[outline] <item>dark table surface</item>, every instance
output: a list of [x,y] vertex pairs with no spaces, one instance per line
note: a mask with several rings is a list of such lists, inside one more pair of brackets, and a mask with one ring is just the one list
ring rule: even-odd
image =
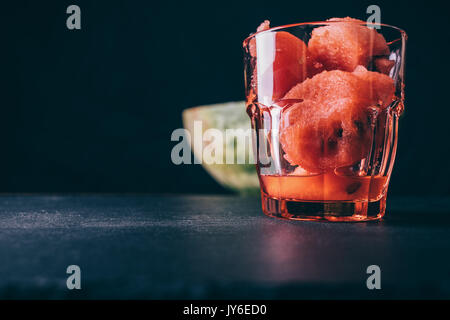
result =
[[[292,222],[265,217],[261,212],[259,199],[227,196],[82,195],[60,196],[32,195],[0,195],[0,298],[139,299],[233,299],[250,298],[254,299],[391,298],[450,298],[450,198],[388,198],[387,216],[382,222],[358,223]],[[82,290],[68,290],[66,286],[66,268],[70,265],[80,265]],[[374,264],[381,267],[381,290],[368,290],[366,286],[366,267]]]

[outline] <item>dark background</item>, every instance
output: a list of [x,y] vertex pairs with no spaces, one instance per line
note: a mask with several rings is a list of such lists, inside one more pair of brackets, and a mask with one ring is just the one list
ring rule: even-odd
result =
[[[366,7],[371,4],[380,5],[382,22],[396,25],[406,30],[409,36],[406,67],[406,110],[400,122],[399,147],[389,194],[404,195],[425,194],[450,195],[449,136],[449,94],[448,83],[449,21],[447,8],[438,2],[384,1],[211,1],[202,3],[193,1],[17,1],[3,2],[0,11],[2,24],[0,133],[2,149],[0,160],[0,192],[204,192],[211,193],[226,192],[210,178],[200,165],[176,166],[171,163],[170,152],[174,144],[169,138],[173,130],[182,126],[181,111],[190,106],[244,99],[244,89],[241,41],[265,19],[270,19],[273,26],[291,23],[347,16],[366,19]],[[66,8],[71,4],[80,5],[82,14],[82,29],[74,32],[66,28]]]

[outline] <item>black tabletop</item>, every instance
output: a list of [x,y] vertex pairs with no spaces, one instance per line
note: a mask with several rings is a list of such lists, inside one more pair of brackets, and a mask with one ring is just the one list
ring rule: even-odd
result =
[[[0,196],[0,298],[78,299],[236,299],[247,298],[251,299],[394,298],[450,298],[450,198],[389,198],[386,218],[380,222],[357,223],[293,222],[270,218],[262,215],[259,199],[228,196],[83,195],[59,196],[32,195]],[[66,284],[68,265],[78,265],[81,270],[81,290],[68,290]],[[369,290],[366,285],[367,269],[371,265],[378,265],[381,271],[381,290]]]

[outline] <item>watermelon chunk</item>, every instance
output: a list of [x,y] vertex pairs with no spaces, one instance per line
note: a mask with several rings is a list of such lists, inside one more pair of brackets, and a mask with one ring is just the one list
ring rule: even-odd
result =
[[[360,80],[354,73],[337,70],[331,71],[324,71],[312,78],[308,79],[292,88],[284,97],[283,100],[299,99],[308,100],[313,100],[319,104],[326,104],[338,99],[358,97],[358,98],[365,99],[368,91],[367,82]],[[322,107],[320,111],[326,110],[326,106]]]
[[325,171],[340,167],[352,165],[365,157],[371,145],[372,133],[371,125],[373,112],[367,107],[385,108],[391,102],[394,95],[394,81],[387,76],[376,72],[370,72],[361,66],[352,73],[338,70],[330,71],[325,71],[297,85],[288,92],[283,99],[288,101],[303,100],[284,109],[281,121],[280,140],[286,159],[292,165],[298,165],[311,172]]
[[365,26],[363,21],[347,17],[345,18],[335,18],[327,20],[334,22],[326,26],[315,28],[312,32],[311,38],[308,43],[308,50],[314,65],[321,64],[324,70],[334,70],[353,71],[359,64],[367,67],[372,56],[383,56],[389,54],[389,49],[383,36],[374,29]]
[[[275,101],[281,98],[294,86],[298,83],[303,81],[307,76],[307,46],[302,40],[287,32],[282,31],[276,32],[260,33],[250,40],[249,47],[251,56],[256,58],[255,71],[253,78],[253,86],[258,95],[258,101]],[[269,27],[269,21],[265,20],[258,28],[258,31],[266,31]],[[258,47],[262,48],[264,57],[258,57]]]
[[293,124],[286,126],[281,130],[280,139],[285,155],[286,160],[293,165],[299,165],[311,172],[321,172],[338,167],[350,165],[365,157],[370,145],[371,132],[368,114],[363,109],[359,108],[358,102],[350,98],[344,98],[329,103],[330,109],[324,109],[322,104],[309,100],[304,101],[293,106],[286,116]]
[[395,61],[382,57],[383,58],[378,58],[374,61],[376,69],[380,72],[384,74],[388,75],[395,64]]
[[395,88],[393,79],[386,75],[378,72],[374,72],[368,71],[364,66],[359,66],[354,70],[353,74],[365,82],[366,89],[367,90],[363,92],[369,100],[371,105],[376,105],[380,106],[384,108],[390,104],[394,98]]

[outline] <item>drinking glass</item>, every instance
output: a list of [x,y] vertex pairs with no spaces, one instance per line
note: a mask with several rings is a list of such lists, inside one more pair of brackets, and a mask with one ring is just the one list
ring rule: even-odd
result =
[[295,220],[358,221],[378,220],[385,215],[387,191],[396,153],[398,134],[398,120],[404,109],[404,65],[406,33],[397,27],[381,24],[369,24],[362,21],[343,21],[339,20],[295,24],[268,29],[251,35],[243,42],[244,52],[246,96],[246,108],[251,120],[256,168],[260,183],[263,212],[269,216]]

